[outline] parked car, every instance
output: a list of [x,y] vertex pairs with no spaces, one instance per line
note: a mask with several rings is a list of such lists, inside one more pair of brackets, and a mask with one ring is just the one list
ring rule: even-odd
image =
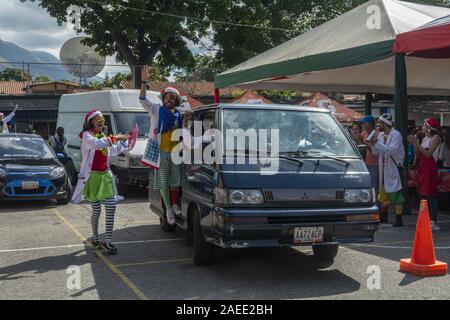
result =
[[[176,218],[176,225],[169,225],[166,219],[165,210],[159,191],[153,188],[154,174],[150,174],[149,194],[150,208],[159,215],[162,229],[167,232],[173,232],[177,226],[186,231],[187,243],[194,245],[193,260],[198,264],[213,262],[213,248],[233,249],[238,248],[273,247],[312,245],[314,255],[321,259],[332,261],[338,252],[339,243],[372,242],[379,225],[379,213],[369,174],[360,153],[348,133],[330,112],[317,108],[281,105],[259,105],[219,104],[195,110],[194,120],[203,122],[203,130],[211,128],[219,129],[221,140],[227,154],[245,156],[245,164],[231,163],[216,160],[213,164],[183,164],[181,209],[183,214]],[[266,159],[256,151],[251,149],[248,143],[234,145],[231,150],[223,141],[227,141],[228,129],[279,129],[279,153],[274,152],[274,140],[270,141]],[[278,170],[270,174],[261,174],[263,168],[267,167],[267,159],[278,160]],[[213,139],[203,136],[200,148],[205,149]],[[250,162],[251,157],[261,158],[256,164]]]
[[37,135],[21,134],[0,134],[0,200],[40,200],[55,199],[61,204],[66,204],[70,201],[72,193],[72,186],[64,167],[58,159],[55,153],[43,138]]
[[[64,128],[67,141],[67,151],[66,168],[73,183],[75,183],[81,166],[81,143],[79,135],[82,128],[85,116],[90,110],[95,109],[102,112],[105,119],[106,133],[114,135],[128,133],[137,122],[139,129],[138,139],[133,150],[111,159],[111,169],[115,176],[119,193],[123,193],[130,185],[147,186],[148,182],[148,168],[143,165],[141,161],[147,142],[147,137],[150,130],[150,116],[139,103],[139,90],[105,90],[85,93],[67,94],[62,96],[60,101],[57,125]],[[158,92],[149,91],[148,95],[155,103],[159,103]]]

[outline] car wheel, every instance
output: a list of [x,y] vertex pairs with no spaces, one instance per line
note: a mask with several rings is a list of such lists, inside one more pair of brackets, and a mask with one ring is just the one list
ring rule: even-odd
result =
[[336,256],[338,252],[339,246],[337,243],[322,243],[318,244],[313,244],[312,249],[313,249],[314,257],[319,260],[324,261],[333,261]]
[[193,216],[193,244],[194,248],[193,260],[195,264],[199,265],[213,263],[213,246],[205,241],[203,233],[201,229],[200,218],[200,213],[198,209],[194,209]]
[[68,178],[66,184],[66,197],[63,199],[61,199],[57,200],[58,204],[67,205],[71,200],[73,192],[73,189],[72,184],[70,178]]

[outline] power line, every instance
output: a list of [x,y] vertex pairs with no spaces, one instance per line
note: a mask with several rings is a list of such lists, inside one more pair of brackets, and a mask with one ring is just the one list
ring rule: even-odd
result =
[[[289,32],[290,33],[294,32],[298,33],[298,30],[285,29],[281,28],[268,27],[246,24],[238,23],[216,20],[205,18],[205,19],[179,15],[160,12],[149,10],[136,8],[127,6],[123,4],[117,4],[126,9],[132,10],[134,11],[147,13],[164,16],[182,19],[185,20],[192,20],[204,22],[208,22],[214,24],[229,25],[239,27],[268,30],[277,31]],[[91,0],[84,0],[84,1],[101,5],[109,5],[108,3],[104,3],[99,1]]]

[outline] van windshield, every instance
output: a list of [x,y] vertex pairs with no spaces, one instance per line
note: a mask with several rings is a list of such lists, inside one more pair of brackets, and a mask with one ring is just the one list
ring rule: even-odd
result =
[[117,131],[117,132],[122,134],[130,132],[136,122],[139,127],[139,137],[144,137],[149,134],[150,128],[150,117],[149,113],[145,112],[115,112],[114,115]]
[[[246,140],[244,145],[239,143],[239,139],[234,137],[234,133],[227,129],[242,129],[244,132],[250,129],[255,129],[258,137],[261,129],[267,130],[268,152],[275,149],[270,146],[276,143],[275,138],[271,136],[271,129],[277,129],[279,133],[278,145],[280,154],[287,153],[295,153],[315,157],[320,156],[359,157],[341,128],[336,121],[330,114],[324,113],[302,111],[233,109],[223,110],[223,120],[222,129],[225,134],[224,141],[225,150],[255,149],[249,147],[249,134],[244,135]],[[261,149],[260,141],[257,148]],[[237,135],[243,137],[242,133]]]

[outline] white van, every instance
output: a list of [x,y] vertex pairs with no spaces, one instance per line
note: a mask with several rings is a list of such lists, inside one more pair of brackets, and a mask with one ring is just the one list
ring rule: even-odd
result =
[[[60,102],[57,125],[64,128],[67,141],[68,160],[66,167],[70,177],[74,183],[80,169],[81,157],[79,132],[81,132],[86,113],[93,109],[101,111],[105,118],[105,124],[109,134],[115,135],[129,132],[136,122],[139,127],[139,137],[134,149],[119,156],[111,159],[111,169],[116,176],[117,185],[120,193],[124,187],[132,185],[140,185],[144,186],[148,185],[149,169],[140,162],[145,149],[150,128],[150,114],[143,109],[139,102],[139,90],[106,90],[84,93],[62,95]],[[147,97],[155,103],[160,103],[157,91],[147,91]]]

